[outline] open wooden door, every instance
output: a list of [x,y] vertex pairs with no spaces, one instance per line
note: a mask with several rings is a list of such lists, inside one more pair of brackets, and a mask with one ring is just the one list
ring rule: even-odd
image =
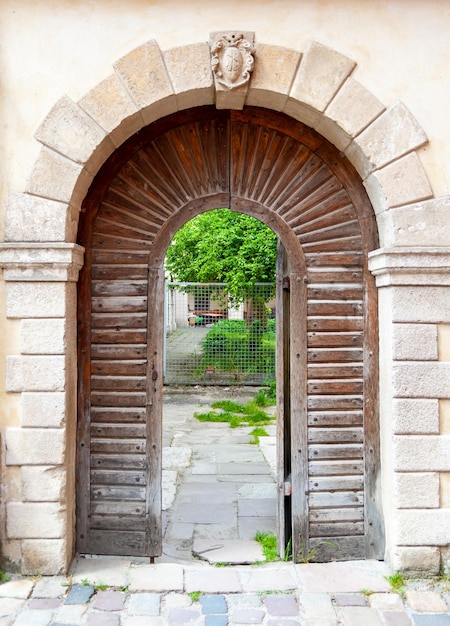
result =
[[277,323],[277,503],[278,525],[278,548],[281,558],[289,553],[301,558],[309,543],[309,517],[307,492],[308,478],[307,400],[307,374],[306,363],[307,339],[306,330],[307,308],[306,277],[297,272],[292,272],[290,262],[283,245],[279,242],[277,256],[277,288],[276,301]]
[[277,391],[277,518],[278,540],[278,552],[281,557],[285,555],[292,538],[292,509],[291,505],[292,485],[291,452],[291,418],[290,387],[290,338],[289,334],[290,324],[290,278],[287,266],[287,257],[281,242],[278,242],[276,277],[276,369]]
[[292,538],[293,556],[300,561],[313,547],[319,560],[383,557],[383,536],[379,489],[379,444],[377,390],[377,306],[374,282],[367,268],[367,253],[378,246],[374,213],[358,175],[344,156],[313,130],[284,115],[250,107],[241,111],[221,111],[202,106],[153,123],[123,145],[102,168],[83,206],[78,242],[86,248],[86,262],[80,276],[78,299],[79,347],[79,391],[77,479],[77,550],[86,553],[157,556],[161,550],[161,438],[162,404],[163,268],[165,251],[176,231],[189,219],[206,210],[227,207],[259,218],[277,233],[287,252],[280,251],[278,266],[278,433],[279,465],[278,488],[280,552]]

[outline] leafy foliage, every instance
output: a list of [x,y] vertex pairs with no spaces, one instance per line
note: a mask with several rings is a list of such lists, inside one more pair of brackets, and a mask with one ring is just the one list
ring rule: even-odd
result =
[[201,344],[203,355],[199,370],[204,370],[209,366],[221,371],[240,373],[252,373],[275,374],[275,320],[268,320],[268,326],[265,330],[260,320],[255,320],[249,327],[244,320],[222,320],[213,325]]
[[189,221],[176,233],[166,253],[166,267],[175,280],[189,282],[227,282],[230,295],[239,301],[252,296],[253,285],[257,282],[275,282],[277,237],[267,226],[250,216],[230,211],[229,209],[216,209],[202,214]]

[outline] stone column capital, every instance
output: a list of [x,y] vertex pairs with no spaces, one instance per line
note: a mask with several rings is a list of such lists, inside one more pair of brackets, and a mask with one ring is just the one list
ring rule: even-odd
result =
[[390,249],[386,248],[377,249],[369,253],[368,258],[369,271],[375,276],[377,287],[397,286],[433,286],[450,286],[450,247],[419,247],[403,248],[399,247]]
[[77,282],[79,271],[83,265],[84,248],[76,244],[68,243],[30,243],[0,243],[0,267],[4,270],[3,275],[6,282]]

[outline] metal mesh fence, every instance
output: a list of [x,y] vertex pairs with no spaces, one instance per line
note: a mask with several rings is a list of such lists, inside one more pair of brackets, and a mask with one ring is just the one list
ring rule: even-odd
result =
[[275,285],[270,283],[256,283],[250,292],[239,298],[229,296],[226,283],[191,283],[167,282],[165,296],[165,353],[164,358],[165,384],[205,385],[236,384],[256,385],[275,377]]

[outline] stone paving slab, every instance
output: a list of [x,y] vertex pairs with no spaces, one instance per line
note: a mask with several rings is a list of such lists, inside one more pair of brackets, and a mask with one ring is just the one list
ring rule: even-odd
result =
[[123,586],[127,584],[127,573],[130,565],[130,561],[125,559],[89,558],[78,557],[74,562],[71,568],[72,578],[73,582],[80,583],[84,580],[88,580],[91,583],[102,584],[109,586]]
[[420,613],[439,613],[447,610],[447,604],[438,592],[428,591],[422,591],[412,590],[406,592],[406,601],[413,611]]
[[183,568],[181,565],[168,563],[169,564],[147,565],[141,565],[129,568],[128,575],[128,586],[131,591],[174,591],[183,590]]
[[277,487],[275,483],[271,482],[269,483],[248,483],[238,488],[238,497],[241,499],[267,499],[272,498],[275,500],[277,493]]
[[251,475],[249,476],[256,475],[270,475],[267,463],[265,462],[247,464],[247,463],[230,462],[228,463],[217,463],[217,469],[218,473],[222,475]]
[[259,561],[264,561],[264,557],[261,545],[257,542],[253,540],[244,541],[240,540],[227,540],[219,542],[215,539],[207,539],[195,538],[193,545],[193,554],[213,564],[219,563],[240,564],[250,564]]
[[23,579],[17,580],[11,580],[4,583],[0,585],[0,598],[28,598],[33,588],[33,584],[31,580]]
[[325,589],[329,592],[334,593],[359,592],[364,589],[374,592],[386,592],[391,589],[385,578],[386,570],[383,562],[367,560],[369,561],[359,561],[332,563],[313,563],[296,565],[301,588],[309,592],[320,592]]
[[222,568],[186,569],[185,574],[185,589],[187,593],[191,592],[200,591],[206,593],[216,593],[219,591],[225,593],[238,593],[242,592],[242,586],[239,577],[238,572],[235,568],[227,567]]
[[268,517],[256,516],[252,517],[240,517],[238,520],[238,532],[239,538],[244,540],[249,539],[253,539],[257,531],[271,533],[276,533],[276,521],[274,517]]
[[213,507],[209,503],[199,502],[190,502],[186,503],[178,503],[172,511],[171,518],[173,522],[182,522],[218,524],[233,524],[236,516],[233,503],[215,503]]
[[269,499],[257,498],[259,499],[244,499],[238,501],[238,513],[239,517],[247,517],[251,516],[256,517],[276,517],[276,502],[273,498]]
[[255,568],[239,569],[239,575],[243,590],[249,593],[254,592],[283,591],[298,589],[298,582],[295,577],[295,571],[290,567],[264,566],[260,568]]
[[347,607],[341,609],[340,613],[346,626],[384,626],[381,616],[375,609],[363,607]]

